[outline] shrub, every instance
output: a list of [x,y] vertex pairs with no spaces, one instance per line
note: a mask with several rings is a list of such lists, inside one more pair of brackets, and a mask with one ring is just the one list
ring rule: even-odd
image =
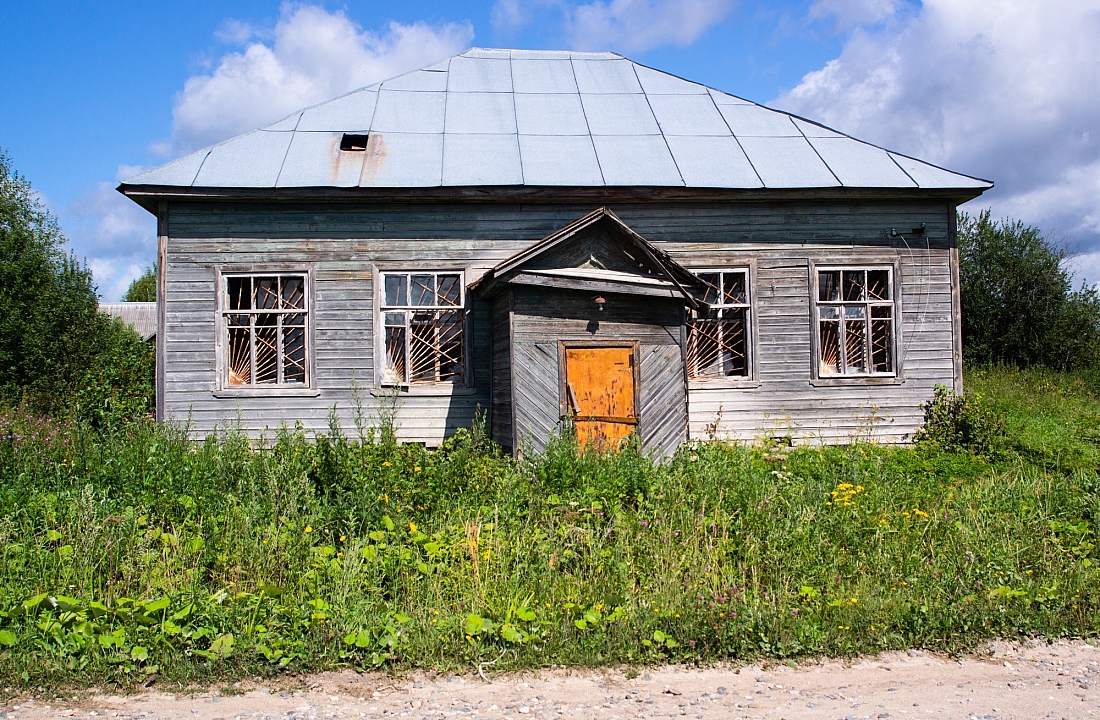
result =
[[99,428],[111,427],[150,416],[155,407],[155,351],[153,345],[145,340],[122,320],[115,317],[105,328],[103,341],[104,347],[95,364],[86,370],[73,394],[67,401],[79,419]]
[[977,454],[991,455],[998,447],[1006,431],[1004,419],[987,406],[981,394],[969,394],[957,395],[945,386],[936,385],[933,399],[923,406],[925,423],[914,439],[918,442],[934,442],[947,451],[968,451]]
[[973,363],[1004,362],[1023,367],[1038,365],[1060,370],[1083,368],[1100,364],[1100,299],[1094,289],[1072,290],[1070,275],[1062,266],[1066,251],[1057,247],[1036,228],[1009,219],[993,222],[987,209],[975,218],[961,212],[958,217],[958,236],[961,282],[963,345],[966,360]]

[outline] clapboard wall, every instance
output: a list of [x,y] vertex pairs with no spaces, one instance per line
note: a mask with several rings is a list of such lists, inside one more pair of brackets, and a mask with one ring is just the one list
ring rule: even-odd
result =
[[[465,269],[468,283],[492,266],[593,209],[597,203],[551,204],[468,203],[383,205],[343,202],[219,202],[169,201],[162,218],[165,249],[163,372],[163,416],[188,423],[196,437],[231,423],[255,434],[299,421],[307,430],[324,431],[332,407],[346,430],[352,430],[353,379],[362,386],[370,414],[382,399],[372,393],[374,381],[374,273],[380,269]],[[773,432],[811,441],[842,441],[868,433],[882,440],[906,440],[921,421],[920,405],[930,397],[935,384],[960,385],[958,306],[952,288],[954,206],[947,200],[849,200],[833,199],[756,202],[632,202],[610,207],[624,222],[690,269],[755,263],[755,381],[731,388],[718,384],[690,386],[688,408],[691,437],[704,437],[708,424],[719,436],[747,439]],[[216,397],[216,276],[217,268],[304,265],[313,268],[312,341],[315,371],[312,394]],[[811,384],[809,262],[836,262],[840,257],[856,262],[897,262],[901,278],[902,373],[896,384],[817,387]],[[474,388],[465,394],[406,393],[398,400],[397,426],[401,439],[435,445],[456,428],[471,424],[476,408],[490,409],[490,384],[504,358],[492,352],[490,337],[494,321],[487,303],[472,302]],[[507,359],[514,369],[532,359],[519,355]],[[917,238],[908,231],[923,224],[926,232]],[[524,431],[517,417],[513,435]]]
[[[494,336],[494,346],[510,345],[514,356],[508,386],[511,392],[512,435],[494,435],[500,444],[535,451],[542,450],[551,434],[561,429],[561,419],[567,412],[561,367],[563,343],[632,343],[637,345],[636,398],[637,430],[646,453],[668,456],[687,438],[687,399],[683,366],[682,301],[610,293],[602,311],[592,302],[591,293],[577,292],[518,285],[495,298],[494,306],[510,309],[510,339],[504,342]],[[504,411],[506,400],[500,399],[500,407]],[[494,385],[494,394],[504,389]],[[494,396],[494,408],[498,407],[498,398]]]

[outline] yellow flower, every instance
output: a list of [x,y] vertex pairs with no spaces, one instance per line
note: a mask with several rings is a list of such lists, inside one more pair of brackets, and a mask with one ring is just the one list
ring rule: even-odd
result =
[[342,535],[341,535],[339,539],[340,542],[344,542],[346,540],[346,536]]
[[415,466],[414,468],[414,472],[419,472],[421,471],[421,467],[419,466]]
[[304,532],[308,534],[308,533],[312,533],[312,527],[308,525],[305,528]]
[[416,524],[410,521],[409,524],[409,528],[410,532],[414,533],[418,530]]
[[382,464],[383,467],[387,467],[391,466],[391,463],[387,461],[384,461]]
[[341,558],[343,555],[343,553],[342,552],[338,552],[336,556],[337,558]]

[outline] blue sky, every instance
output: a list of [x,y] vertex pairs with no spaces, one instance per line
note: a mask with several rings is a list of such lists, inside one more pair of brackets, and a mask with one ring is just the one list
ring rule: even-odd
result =
[[0,144],[59,218],[77,256],[89,259],[104,299],[117,299],[131,278],[153,259],[155,225],[152,218],[113,191],[116,182],[133,172],[271,121],[304,106],[462,51],[468,46],[614,50],[646,64],[753,100],[808,116],[866,140],[998,183],[978,204],[1037,225],[1081,253],[1074,266],[1089,281],[1100,280],[1100,8],[1095,0],[933,0],[923,3],[902,0],[499,0],[492,2],[282,2],[110,3],[4,3],[0,14]]

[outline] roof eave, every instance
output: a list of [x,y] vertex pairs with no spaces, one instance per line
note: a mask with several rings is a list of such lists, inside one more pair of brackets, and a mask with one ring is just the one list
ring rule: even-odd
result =
[[155,214],[158,203],[163,200],[204,201],[287,201],[323,199],[333,201],[361,202],[367,200],[382,202],[503,202],[548,203],[572,201],[607,203],[618,202],[683,201],[750,202],[796,200],[847,200],[928,199],[947,200],[961,204],[978,197],[994,186],[946,188],[864,187],[758,188],[726,188],[659,186],[442,186],[420,187],[208,187],[122,184],[115,189]]

